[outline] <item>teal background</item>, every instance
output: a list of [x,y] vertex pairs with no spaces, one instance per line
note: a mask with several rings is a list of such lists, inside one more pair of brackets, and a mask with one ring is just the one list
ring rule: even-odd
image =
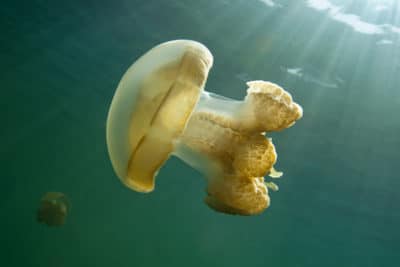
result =
[[[257,0],[180,0],[48,1],[44,0],[6,1],[0,3],[0,76],[1,80],[0,113],[2,124],[0,131],[1,201],[1,266],[130,266],[134,267],[177,266],[400,266],[400,196],[399,192],[400,130],[400,35],[385,26],[383,34],[366,34],[330,17],[327,11],[314,10],[304,1],[276,1],[274,7]],[[245,81],[256,79],[270,80],[284,86],[304,108],[304,117],[294,127],[272,135],[279,156],[276,168],[285,172],[279,183],[280,192],[271,192],[272,206],[260,216],[248,217],[232,216],[216,213],[203,204],[205,181],[200,174],[173,157],[164,165],[158,177],[156,190],[151,194],[140,194],[125,188],[115,176],[108,158],[105,142],[105,124],[108,108],[115,89],[123,73],[139,56],[158,43],[179,38],[193,39],[203,43],[212,51],[215,61],[206,86],[209,91],[240,100],[245,94]],[[400,28],[400,5],[398,1],[332,1],[343,12],[359,15],[362,20],[379,25],[389,24]],[[69,197],[72,207],[65,226],[51,229],[34,221],[41,195],[48,191],[62,191]],[[288,73],[287,68],[303,68],[303,76]],[[390,8],[378,11],[372,7],[377,3],[385,3]],[[392,44],[378,44],[381,39],[390,39]]]

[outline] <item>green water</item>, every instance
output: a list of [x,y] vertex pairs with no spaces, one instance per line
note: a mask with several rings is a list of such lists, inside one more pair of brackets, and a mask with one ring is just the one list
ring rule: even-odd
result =
[[[400,266],[400,182],[398,170],[400,158],[400,30],[400,5],[398,1],[329,1],[330,5],[319,6],[313,1],[275,1],[275,5],[257,0],[104,1],[48,1],[44,0],[6,1],[0,3],[0,74],[1,82],[0,115],[3,123],[0,131],[1,201],[1,266],[130,266],[134,267],[173,266]],[[113,173],[105,145],[105,122],[110,101],[121,76],[137,57],[158,43],[179,38],[193,39],[204,43],[213,53],[215,61],[206,86],[209,91],[240,100],[245,94],[245,81],[259,79],[274,81],[287,89],[304,109],[304,116],[294,127],[272,135],[279,156],[277,166],[285,175],[278,181],[280,192],[271,192],[272,206],[260,216],[248,217],[230,216],[214,212],[203,203],[205,182],[201,175],[173,157],[163,168],[158,176],[156,190],[151,194],[136,193],[123,186]],[[69,197],[72,208],[64,227],[50,228],[36,222],[35,218],[40,198],[46,191],[62,191]]]

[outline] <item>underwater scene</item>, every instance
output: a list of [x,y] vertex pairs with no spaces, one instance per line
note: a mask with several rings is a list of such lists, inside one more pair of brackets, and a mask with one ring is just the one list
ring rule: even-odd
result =
[[161,266],[300,267],[329,266],[400,267],[400,182],[398,170],[400,153],[400,0],[175,0],[53,1],[43,0],[15,1],[5,0],[0,4],[1,54],[1,81],[0,114],[4,123],[0,131],[2,210],[0,233],[2,239],[1,266],[77,267],[82,266],[156,267]]

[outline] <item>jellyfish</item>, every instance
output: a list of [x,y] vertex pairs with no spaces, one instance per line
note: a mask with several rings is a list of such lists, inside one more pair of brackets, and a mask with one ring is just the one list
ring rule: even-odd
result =
[[291,95],[277,84],[271,82],[259,80],[247,82],[247,94],[243,100],[235,100],[203,90],[214,58],[210,51],[201,43],[189,40],[174,40],[157,45],[142,56],[126,71],[118,85],[112,100],[107,118],[106,135],[108,151],[114,171],[124,185],[135,191],[146,193],[154,191],[156,174],[171,155],[175,156],[204,175],[207,183],[205,202],[210,208],[222,213],[242,215],[253,215],[262,213],[270,204],[268,188],[277,190],[277,186],[272,182],[266,182],[264,176],[269,175],[275,179],[283,174],[273,169],[277,159],[276,148],[266,133],[274,131],[280,131],[291,126],[302,117],[302,107],[292,100]]
[[59,192],[48,192],[43,195],[40,202],[40,206],[37,212],[37,221],[40,223],[44,223],[50,226],[62,226],[65,222],[66,217],[69,211],[70,207],[68,199],[63,193]]

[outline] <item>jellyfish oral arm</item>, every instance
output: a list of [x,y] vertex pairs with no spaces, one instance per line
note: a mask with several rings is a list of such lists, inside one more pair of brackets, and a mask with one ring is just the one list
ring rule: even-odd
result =
[[242,101],[234,100],[207,92],[203,92],[190,118],[182,135],[176,140],[173,154],[200,172],[204,174],[208,183],[206,203],[213,208],[221,211],[245,215],[259,213],[269,205],[269,200],[267,187],[277,190],[273,183],[264,183],[264,176],[269,173],[275,177],[282,174],[275,171],[273,166],[278,158],[271,140],[265,137],[265,132],[283,129],[289,127],[302,116],[301,107],[294,103],[288,93],[278,86],[272,83],[262,81],[248,82],[249,87],[247,97]]
[[301,118],[303,113],[301,106],[294,102],[290,94],[278,85],[271,82],[257,80],[259,81],[251,81],[247,82],[248,87],[246,97],[242,101],[232,99],[212,93],[203,90],[199,100],[193,113],[207,112],[225,117],[233,128],[239,129],[250,132],[267,132],[283,130],[293,125],[295,121]]
[[[249,87],[245,99],[241,101],[232,99],[205,91],[203,91],[182,135],[175,141],[175,151],[172,153],[194,168],[202,172],[209,172],[208,169],[215,171],[225,167],[223,166],[218,167],[221,155],[229,153],[232,154],[238,147],[242,147],[240,151],[244,151],[243,145],[252,140],[258,139],[260,143],[265,143],[264,138],[259,137],[266,132],[277,131],[292,126],[296,121],[302,117],[302,108],[297,104],[293,102],[290,94],[277,85],[273,83],[262,81],[253,81],[247,83]],[[272,177],[279,177],[281,174],[275,171],[271,166]],[[263,149],[261,144],[253,144],[253,147],[258,147],[259,151]],[[267,149],[267,145],[263,148]]]

